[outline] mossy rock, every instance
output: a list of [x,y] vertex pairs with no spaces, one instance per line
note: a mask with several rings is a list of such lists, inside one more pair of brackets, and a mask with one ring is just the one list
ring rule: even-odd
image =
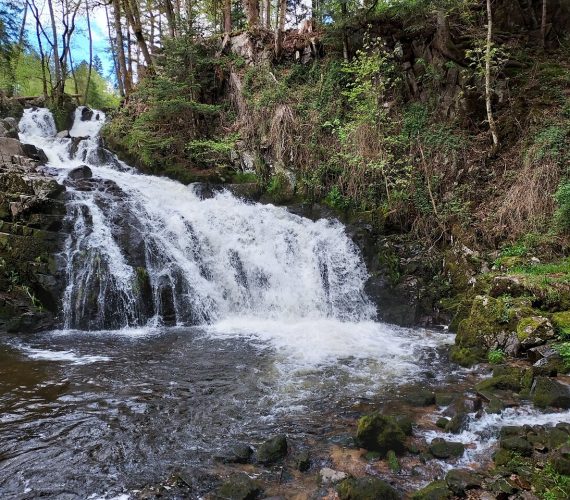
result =
[[424,407],[434,405],[436,400],[435,393],[429,390],[425,389],[418,389],[407,394],[404,398],[407,403],[413,406],[418,407]]
[[383,458],[391,449],[397,454],[402,453],[405,449],[405,444],[406,434],[395,417],[382,415],[378,413],[373,414],[361,417],[358,422],[356,437],[357,443],[364,448],[371,451],[378,451]]
[[260,497],[262,490],[258,483],[245,475],[242,475],[232,478],[227,481],[218,489],[214,495],[214,499],[235,500],[255,500]]
[[542,316],[531,316],[521,319],[517,326],[517,337],[523,348],[528,348],[543,344],[548,340],[554,339],[554,331],[552,325],[548,319]]
[[436,458],[441,459],[454,458],[458,458],[462,456],[464,452],[465,448],[464,444],[459,442],[455,442],[447,441],[441,438],[433,439],[429,447],[429,452]]
[[555,328],[557,333],[561,336],[565,338],[570,338],[570,311],[565,311],[561,312],[555,313],[552,316],[552,323]]
[[512,451],[503,448],[499,448],[493,455],[493,460],[496,466],[505,466],[511,462],[518,455]]
[[452,491],[449,488],[446,481],[434,481],[425,487],[412,494],[412,500],[445,500],[450,499],[454,496]]
[[446,475],[445,480],[451,491],[457,495],[462,496],[466,490],[477,488],[481,486],[483,478],[480,475],[472,471],[465,469],[455,469],[450,471]]
[[266,441],[258,448],[257,457],[258,462],[268,465],[280,461],[287,455],[288,447],[286,436],[282,435],[279,435]]
[[534,386],[531,394],[533,403],[537,406],[542,408],[549,407],[561,408],[566,409],[570,409],[570,391],[567,386],[547,377],[536,377]]
[[523,456],[532,456],[533,448],[529,441],[521,437],[512,436],[514,437],[508,437],[501,439],[500,443],[500,447],[511,452],[517,453]]
[[463,367],[470,367],[479,362],[483,359],[484,352],[477,348],[461,347],[457,345],[453,345],[450,350],[450,360],[455,363]]
[[337,489],[340,500],[375,500],[379,499],[386,500],[399,500],[404,497],[394,489],[394,488],[384,481],[380,479],[372,477],[364,478],[350,478],[346,479],[340,483]]

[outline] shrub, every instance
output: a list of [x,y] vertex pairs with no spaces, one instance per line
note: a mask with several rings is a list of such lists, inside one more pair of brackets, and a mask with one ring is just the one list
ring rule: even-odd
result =
[[494,364],[499,364],[503,362],[505,358],[505,354],[502,350],[498,349],[493,349],[489,351],[488,355],[488,359],[489,363]]

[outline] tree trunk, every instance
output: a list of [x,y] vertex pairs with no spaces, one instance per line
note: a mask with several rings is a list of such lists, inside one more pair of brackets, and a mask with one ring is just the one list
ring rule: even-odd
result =
[[223,11],[223,29],[225,34],[228,35],[231,33],[232,29],[231,8],[232,10],[232,0],[224,0]]
[[271,27],[271,0],[265,0],[265,27],[268,29],[272,28]]
[[275,43],[275,57],[278,59],[281,55],[284,34],[284,30],[286,18],[286,12],[287,0],[278,0],[278,10],[279,14],[278,21],[276,26]]
[[[343,27],[342,31],[343,53],[343,57],[345,62],[349,62],[350,58],[350,53],[348,35],[345,27]],[[348,17],[348,13],[347,0],[341,0],[341,10],[343,21],[345,23]]]
[[130,96],[132,85],[127,69],[124,47],[124,43],[121,22],[121,5],[120,0],[113,0],[114,14],[114,26],[116,39],[118,67],[121,78],[119,79],[123,81],[124,94],[126,97]]
[[244,0],[247,19],[248,25],[248,29],[253,29],[259,26],[259,0]]
[[86,105],[88,97],[91,77],[93,61],[93,43],[91,27],[89,9],[88,0],[85,0],[86,16],[87,25],[88,29],[89,49],[89,62],[87,79],[85,93],[83,103],[83,105]]
[[52,44],[53,50],[54,67],[55,75],[55,85],[52,84],[52,91],[58,105],[61,105],[63,100],[64,84],[62,80],[62,70],[59,56],[57,27],[53,7],[52,0],[47,0],[52,30],[52,34],[53,40]]
[[547,0],[542,0],[542,7],[541,28],[541,46],[544,50],[544,48],[546,44],[546,28],[547,6]]
[[143,55],[144,60],[147,67],[147,71],[152,74],[154,71],[152,59],[145,39],[143,35],[140,14],[136,0],[124,0],[125,13],[128,21],[133,31],[139,47]]
[[492,47],[492,17],[491,0],[487,0],[487,18],[488,18],[485,63],[485,96],[487,116],[491,135],[492,136],[493,144],[492,152],[495,153],[499,147],[499,140],[495,121],[493,116],[492,109],[491,69]]
[[166,17],[169,30],[170,37],[173,38],[176,36],[176,23],[173,5],[171,0],[164,0],[165,12]]

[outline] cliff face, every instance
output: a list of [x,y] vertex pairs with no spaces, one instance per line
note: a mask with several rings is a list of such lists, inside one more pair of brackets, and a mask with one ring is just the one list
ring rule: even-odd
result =
[[[57,253],[61,251],[65,236],[62,230],[65,213],[64,189],[41,164],[43,157],[42,152],[13,138],[0,136],[0,330],[11,332],[29,332],[53,327],[59,309],[63,285],[57,263]],[[0,120],[5,135],[14,135],[16,119]]]

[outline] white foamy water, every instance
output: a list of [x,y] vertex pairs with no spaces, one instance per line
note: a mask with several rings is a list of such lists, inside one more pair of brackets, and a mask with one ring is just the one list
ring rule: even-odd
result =
[[106,356],[88,355],[80,355],[70,350],[57,350],[39,349],[18,343],[13,345],[13,346],[31,359],[48,361],[67,362],[80,365],[85,364],[110,361],[112,359]]
[[414,368],[418,349],[430,349],[450,341],[451,336],[395,328],[375,322],[375,308],[364,292],[367,272],[357,249],[337,220],[314,221],[289,213],[285,208],[245,202],[224,191],[204,200],[196,188],[167,179],[139,174],[101,147],[98,134],[106,116],[96,110],[82,122],[83,108],[78,108],[70,138],[57,138],[51,113],[44,109],[26,110],[20,124],[20,140],[42,147],[63,182],[71,168],[87,164],[93,172],[93,179],[68,184],[68,221],[71,231],[65,247],[67,282],[63,308],[64,330],[124,330],[128,333],[162,326],[209,325],[206,330],[211,335],[247,338],[270,347],[284,360],[283,370],[297,370],[312,366],[332,363],[341,358],[370,359],[397,373]]

